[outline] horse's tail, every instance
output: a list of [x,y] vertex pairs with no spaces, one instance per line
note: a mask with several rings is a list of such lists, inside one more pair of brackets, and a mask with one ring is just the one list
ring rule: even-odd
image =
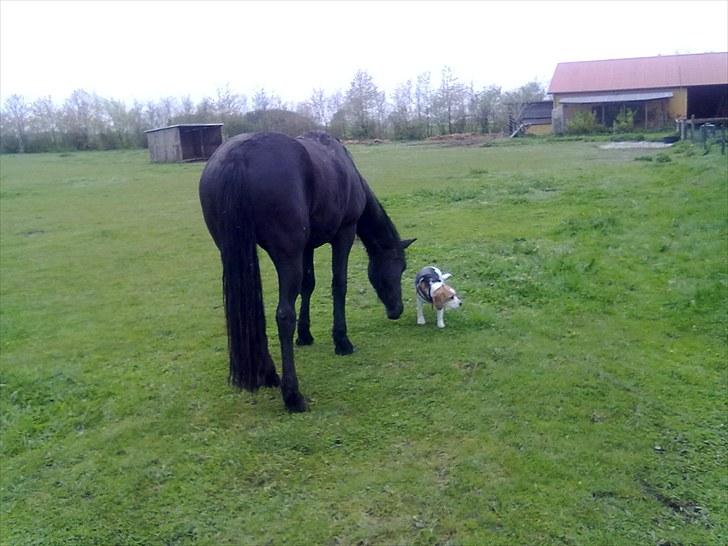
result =
[[220,249],[223,269],[222,280],[227,329],[230,366],[229,382],[234,386],[251,391],[257,390],[265,373],[264,367],[269,359],[261,280],[257,251],[256,232],[252,204],[244,186],[245,169],[240,162],[233,162],[221,170],[221,190],[219,206],[218,243]]

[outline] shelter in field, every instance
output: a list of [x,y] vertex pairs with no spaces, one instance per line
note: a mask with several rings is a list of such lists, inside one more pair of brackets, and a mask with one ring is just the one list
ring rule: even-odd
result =
[[533,135],[546,135],[552,133],[552,119],[553,101],[549,100],[544,101],[524,103],[520,109],[520,114],[516,116],[509,112],[509,131],[512,137],[520,134]]
[[151,162],[176,162],[202,160],[207,160],[222,142],[222,123],[212,123],[210,124],[181,124],[158,128],[146,131]]
[[672,126],[675,121],[694,117],[701,120],[728,117],[728,52],[708,53],[561,63],[557,65],[547,92],[553,96],[554,106],[552,114],[554,133],[564,132],[575,112],[589,111],[594,113],[598,122],[607,127],[611,127],[620,111],[627,108],[633,111],[635,129],[657,129]]

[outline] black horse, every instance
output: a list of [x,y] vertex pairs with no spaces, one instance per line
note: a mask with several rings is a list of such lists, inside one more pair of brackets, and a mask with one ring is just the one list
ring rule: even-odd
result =
[[[199,191],[205,222],[221,254],[223,273],[222,277],[230,362],[230,382],[237,387],[253,391],[262,386],[270,387],[281,386],[284,403],[289,411],[306,411],[305,401],[299,390],[293,356],[293,335],[296,328],[295,300],[301,294],[297,345],[311,345],[309,305],[315,282],[313,259],[314,249],[326,243],[332,246],[333,339],[336,354],[351,354],[354,349],[347,335],[345,308],[348,257],[356,234],[362,240],[369,257],[368,275],[391,320],[402,314],[401,276],[406,266],[404,250],[413,240],[402,241],[395,227],[355,166],[349,153],[339,141],[324,133],[312,132],[295,139],[276,133],[241,135],[227,140],[210,158],[201,176]],[[268,349],[259,265],[256,245],[260,245],[270,256],[275,266],[279,282],[279,298],[276,315],[280,343],[283,375],[280,381]]]

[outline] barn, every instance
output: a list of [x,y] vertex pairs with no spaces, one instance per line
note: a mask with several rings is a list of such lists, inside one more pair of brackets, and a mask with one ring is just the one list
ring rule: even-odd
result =
[[222,142],[222,123],[211,123],[209,124],[181,124],[158,128],[146,131],[151,162],[176,162],[202,160],[207,160]]
[[553,132],[558,133],[564,132],[572,116],[578,111],[590,111],[594,113],[598,122],[607,127],[611,127],[620,111],[627,108],[633,112],[635,128],[648,130],[674,127],[674,121],[694,117],[698,119],[728,118],[728,52],[710,53],[559,63],[556,68],[548,90],[553,97],[554,105],[552,116]]

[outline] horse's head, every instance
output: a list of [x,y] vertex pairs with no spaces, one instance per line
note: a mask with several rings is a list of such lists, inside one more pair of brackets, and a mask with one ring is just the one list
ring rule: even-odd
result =
[[375,253],[370,253],[368,272],[369,279],[379,298],[385,306],[386,312],[389,319],[398,319],[403,311],[401,287],[401,277],[406,268],[406,260],[404,251],[415,239],[401,241],[397,247],[389,249],[384,249]]

